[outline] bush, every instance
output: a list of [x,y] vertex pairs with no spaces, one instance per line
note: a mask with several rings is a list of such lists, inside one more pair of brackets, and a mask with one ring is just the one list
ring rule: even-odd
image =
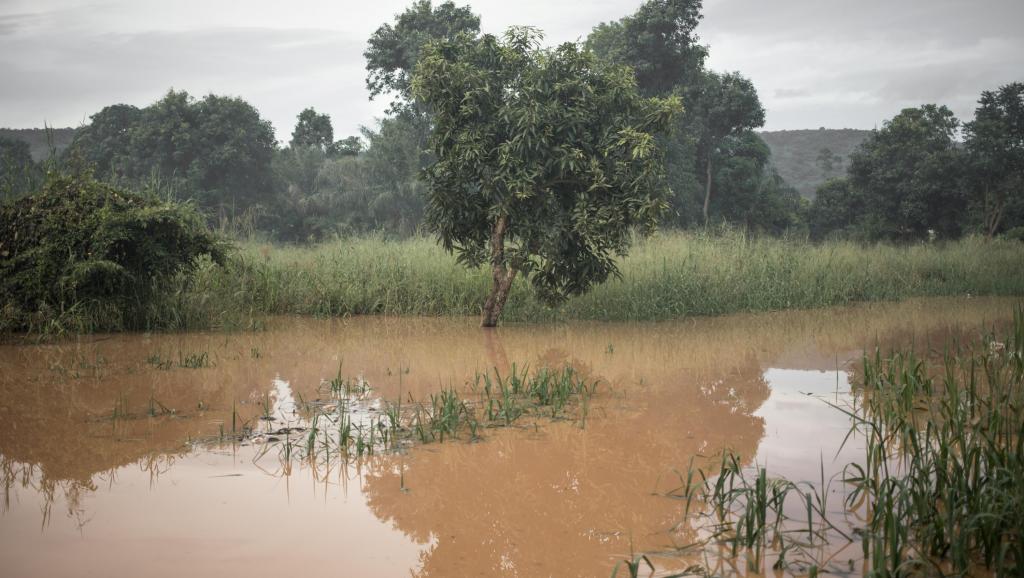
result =
[[89,175],[50,177],[43,190],[0,207],[0,331],[46,331],[58,328],[87,331],[152,328],[153,324],[146,314],[152,300],[159,298],[162,290],[192,270],[198,257],[207,256],[217,263],[224,263],[227,246],[207,229],[201,216],[193,206],[162,201],[154,197],[127,192],[96,181]]

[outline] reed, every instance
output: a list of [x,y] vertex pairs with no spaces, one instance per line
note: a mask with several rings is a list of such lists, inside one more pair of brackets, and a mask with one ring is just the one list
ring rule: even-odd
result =
[[[824,307],[861,301],[892,300],[923,296],[1024,294],[1024,254],[1019,243],[971,238],[937,245],[861,245],[839,242],[821,244],[731,234],[663,233],[638,244],[621,263],[621,276],[555,308],[545,307],[533,298],[527,282],[514,284],[505,313],[507,320],[528,322],[574,319],[623,320],[653,320],[739,312]],[[364,314],[411,315],[477,315],[489,287],[489,273],[483,269],[465,270],[427,238],[389,241],[371,237],[340,241],[312,247],[273,247],[244,245],[228,270],[205,268],[199,276],[214,275],[196,284],[243,297],[242,311],[333,316]]]
[[[802,240],[756,237],[737,232],[711,233],[667,232],[639,242],[620,263],[621,276],[551,309],[536,300],[527,282],[516,280],[504,314],[507,322],[541,322],[576,319],[607,320],[656,320],[739,312],[828,307],[862,301],[899,300],[916,296],[1024,295],[1024,254],[1018,241],[968,238],[953,242],[909,245],[864,245],[837,241],[815,244]],[[490,287],[490,274],[484,269],[465,269],[431,239],[419,237],[398,241],[371,236],[345,239],[312,246],[273,246],[244,241],[222,267],[202,259],[191,275],[174,277],[161,291],[153,291],[134,317],[81,302],[62,311],[38,312],[31,334],[59,335],[108,330],[141,329],[260,329],[267,314],[296,314],[326,317],[369,314],[445,316],[477,315]]]
[[[1024,311],[1017,310],[1012,328],[1001,338],[990,332],[972,343],[951,342],[940,352],[921,359],[912,349],[883,355],[879,350],[864,354],[855,395],[859,403],[852,407],[825,402],[850,417],[851,428],[844,444],[855,438],[864,445],[863,457],[845,468],[841,481],[847,488],[844,512],[865,519],[865,526],[839,527],[827,517],[831,480],[825,480],[823,461],[819,483],[794,483],[781,478],[769,478],[764,467],[744,467],[742,459],[726,451],[716,469],[696,469],[692,459],[686,473],[676,472],[680,484],[664,495],[684,502],[682,524],[693,524],[705,537],[695,547],[726,546],[726,558],[746,560],[749,571],[763,573],[766,552],[774,554],[776,571],[795,564],[813,576],[824,566],[814,546],[860,539],[865,575],[874,578],[898,578],[914,576],[1019,576],[1024,562],[1024,538],[1021,523],[1024,518]],[[802,502],[804,519],[792,515]]]

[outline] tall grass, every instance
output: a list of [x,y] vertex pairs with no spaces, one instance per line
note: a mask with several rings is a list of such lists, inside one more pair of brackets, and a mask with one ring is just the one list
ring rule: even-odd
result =
[[933,367],[909,354],[864,358],[864,403],[859,412],[848,412],[865,441],[865,462],[850,466],[851,504],[866,503],[871,516],[862,542],[865,558],[870,561],[869,575],[881,578],[904,576],[920,571],[972,576],[982,568],[999,576],[1021,576],[1024,559],[1024,373],[1024,312],[1016,311],[1013,330],[1003,341],[989,335],[973,347],[949,346],[940,367]]
[[[939,362],[918,358],[912,351],[865,355],[857,393],[860,403],[850,408],[829,404],[851,418],[850,440],[864,446],[863,458],[846,466],[842,481],[848,488],[843,513],[854,515],[838,522],[846,526],[851,518],[865,521],[846,532],[829,520],[828,496],[830,492],[823,470],[819,484],[767,477],[764,467],[750,473],[733,454],[724,453],[719,467],[706,472],[692,467],[678,474],[680,485],[664,495],[685,502],[683,524],[692,519],[706,537],[686,549],[727,546],[717,554],[723,559],[746,559],[749,571],[764,572],[765,554],[773,554],[777,571],[796,563],[812,574],[835,560],[822,545],[839,540],[836,551],[859,535],[865,577],[896,578],[915,576],[1024,576],[1024,317],[1024,311],[1016,311],[1012,330],[999,340],[992,333],[971,344],[949,343]],[[794,502],[807,504],[803,511],[792,507]]]
[[[605,320],[655,320],[739,312],[826,307],[860,301],[895,300],[920,296],[1024,295],[1024,246],[1016,241],[969,239],[939,244],[865,246],[846,242],[810,243],[805,241],[754,237],[734,232],[719,234],[668,232],[640,242],[620,264],[621,276],[553,309],[535,300],[527,283],[520,278],[514,283],[504,315],[507,322],[537,322],[574,319]],[[266,314],[337,316],[368,314],[401,315],[478,315],[491,283],[486,269],[466,270],[427,237],[396,241],[375,236],[332,241],[314,246],[277,246],[244,241],[224,268],[203,262],[190,278],[180,277],[144,305],[144,320],[124,323],[125,328],[161,329],[257,328]],[[35,333],[75,333],[118,328],[116,311],[92,311],[87,303],[56,315],[46,315]]]
[[[752,311],[824,307],[859,301],[892,300],[922,296],[993,295],[1024,294],[1024,246],[1016,242],[970,239],[938,245],[864,246],[840,241],[816,245],[801,241],[749,237],[739,233],[720,235],[664,233],[640,243],[621,263],[622,276],[556,308],[548,308],[533,299],[527,283],[517,279],[504,312],[508,321],[542,321],[566,319],[651,320]],[[244,244],[233,264],[225,270],[204,268],[197,285],[210,300],[261,313],[291,313],[330,316],[362,314],[415,315],[477,315],[489,288],[490,276],[486,269],[465,270],[428,238],[393,242],[374,237],[337,241],[312,247],[279,247]]]

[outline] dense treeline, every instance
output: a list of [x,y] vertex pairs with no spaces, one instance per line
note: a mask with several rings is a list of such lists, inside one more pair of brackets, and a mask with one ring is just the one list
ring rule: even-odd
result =
[[[318,240],[341,234],[374,231],[403,235],[417,231],[423,221],[425,196],[420,172],[434,160],[427,146],[434,114],[411,94],[411,78],[425,44],[434,41],[481,37],[479,17],[467,6],[419,0],[373,33],[365,50],[370,98],[391,98],[388,115],[360,134],[335,141],[329,117],[312,109],[303,110],[290,140],[279,147],[272,128],[251,105],[239,98],[209,95],[199,99],[173,89],[159,101],[143,108],[117,103],[98,112],[77,133],[62,159],[90,164],[100,180],[170,198],[194,200],[212,223],[228,223],[284,241]],[[752,130],[764,124],[764,110],[750,81],[735,73],[717,73],[704,67],[708,51],[694,31],[701,18],[700,0],[651,0],[630,17],[596,26],[583,45],[601,59],[632,67],[643,96],[681,96],[685,109],[669,135],[662,137],[673,198],[663,224],[681,227],[726,222],[775,234],[801,224],[802,208],[798,195],[771,169],[769,149]],[[3,188],[6,194],[21,194],[36,185],[19,182]],[[11,165],[28,166],[21,157]]]
[[[944,106],[930,105],[904,111],[875,131],[852,153],[823,147],[813,160],[823,174],[835,177],[819,186],[812,204],[778,174],[769,147],[755,130],[764,124],[765,111],[751,82],[738,73],[713,71],[705,66],[709,51],[697,35],[702,6],[701,0],[648,0],[632,15],[596,26],[581,45],[602,61],[632,67],[640,93],[646,97],[680,97],[684,107],[669,131],[659,136],[671,197],[661,225],[682,228],[724,224],[763,233],[903,242],[976,233],[1019,235],[1024,222],[1021,83],[1015,83],[983,94],[974,120],[961,124]],[[329,117],[310,108],[300,113],[290,139],[279,143],[271,124],[241,98],[212,95],[198,98],[173,90],[148,107],[114,104],[94,114],[58,159],[64,165],[89,166],[99,180],[169,199],[192,200],[212,224],[281,241],[305,242],[370,231],[405,236],[419,231],[424,222],[425,190],[422,171],[436,160],[428,145],[435,114],[414,96],[411,79],[427,43],[481,38],[480,19],[468,6],[419,0],[371,35],[365,51],[369,97],[391,99],[387,115],[358,134],[336,139]],[[41,188],[46,170],[20,141],[0,137],[0,197],[19,196]]]
[[810,233],[816,239],[838,236],[867,241],[915,241],[935,238],[950,239],[970,233],[981,233],[988,237],[1003,233],[1015,238],[1024,238],[1024,142],[1024,83],[1015,82],[981,94],[973,121],[962,124],[946,106],[930,104],[904,110],[876,131],[850,155],[846,176],[828,181],[820,187],[809,213]]

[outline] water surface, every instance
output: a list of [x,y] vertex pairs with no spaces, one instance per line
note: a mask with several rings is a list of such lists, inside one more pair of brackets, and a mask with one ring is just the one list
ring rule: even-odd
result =
[[[632,550],[653,553],[660,570],[679,569],[708,560],[676,549],[698,538],[701,530],[683,516],[683,503],[665,497],[688,466],[712,467],[726,449],[797,482],[833,475],[860,454],[855,442],[837,454],[850,423],[824,402],[853,403],[850,391],[863,348],[913,345],[923,349],[1010,319],[1015,299],[939,299],[843,308],[637,324],[574,323],[481,330],[474,319],[273,318],[264,332],[92,336],[57,344],[0,345],[0,460],[3,488],[0,528],[0,567],[4,576],[153,576],[323,573],[368,576],[604,576]],[[284,461],[258,444],[214,441],[234,421],[258,425],[267,408],[286,421],[293,405],[320,396],[324,382],[340,374],[370,384],[368,413],[375,400],[420,399],[447,386],[463,387],[478,371],[509,371],[511,364],[556,367],[568,363],[602,385],[585,420],[528,418],[511,428],[485,430],[482,441],[453,440],[326,465]],[[822,556],[835,572],[859,564],[859,544],[831,546]],[[840,512],[842,489],[834,487],[836,512]]]

